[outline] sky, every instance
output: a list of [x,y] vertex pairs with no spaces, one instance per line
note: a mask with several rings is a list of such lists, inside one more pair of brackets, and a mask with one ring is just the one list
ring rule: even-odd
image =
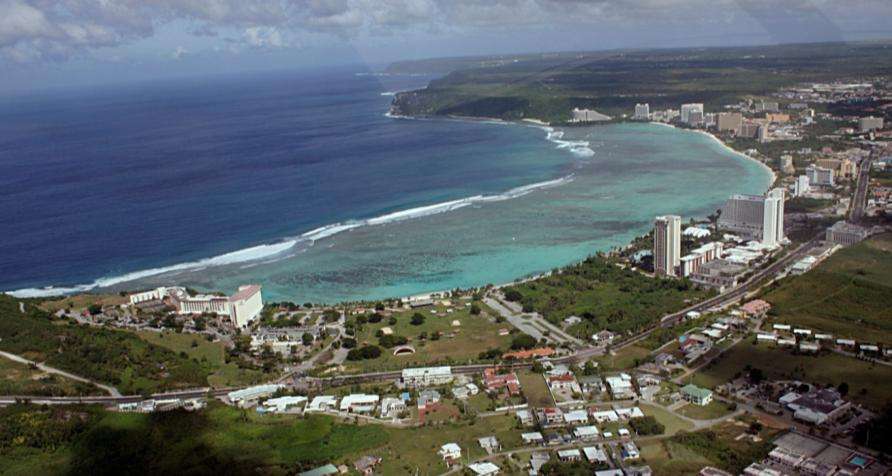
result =
[[213,75],[274,70],[295,70],[351,64],[380,68],[392,61],[447,56],[661,47],[718,46],[882,39],[892,38],[892,0],[0,0],[0,92],[18,94],[49,88],[153,80],[181,76]]

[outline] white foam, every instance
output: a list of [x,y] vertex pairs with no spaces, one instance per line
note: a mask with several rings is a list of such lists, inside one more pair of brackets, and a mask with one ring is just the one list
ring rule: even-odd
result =
[[164,274],[198,270],[218,266],[250,263],[260,261],[270,262],[287,257],[301,250],[295,250],[295,245],[302,243],[313,244],[318,241],[346,231],[365,226],[375,226],[453,211],[475,204],[508,200],[525,195],[537,190],[558,186],[573,180],[573,174],[556,179],[517,187],[496,195],[478,195],[431,205],[421,206],[386,214],[372,218],[331,224],[308,231],[296,237],[286,239],[277,243],[259,245],[196,261],[138,271],[113,277],[97,279],[91,283],[68,287],[27,288],[7,292],[7,294],[21,298],[47,297],[85,292],[100,288],[105,288],[132,281]]
[[539,127],[547,132],[546,139],[556,144],[558,149],[565,149],[577,156],[582,158],[595,156],[595,153],[589,141],[579,140],[572,141],[570,140],[563,140],[565,132],[563,131],[557,131],[553,128],[549,126]]

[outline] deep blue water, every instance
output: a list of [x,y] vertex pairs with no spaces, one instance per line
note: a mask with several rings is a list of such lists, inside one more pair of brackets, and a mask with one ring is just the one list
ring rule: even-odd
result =
[[99,278],[202,259],[294,236],[321,226],[479,194],[492,193],[560,176],[567,167],[567,152],[556,150],[541,131],[517,126],[484,126],[467,122],[395,120],[384,116],[391,98],[380,93],[422,86],[431,78],[358,75],[352,70],[185,80],[0,99],[0,290],[90,283]]

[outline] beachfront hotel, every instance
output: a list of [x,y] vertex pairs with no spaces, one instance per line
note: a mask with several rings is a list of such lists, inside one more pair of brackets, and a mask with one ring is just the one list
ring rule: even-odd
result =
[[231,296],[224,296],[205,294],[189,295],[184,287],[160,287],[150,291],[132,294],[130,298],[131,304],[135,305],[152,301],[162,301],[169,296],[170,302],[177,310],[177,314],[200,314],[211,313],[229,317],[232,324],[238,328],[245,328],[255,319],[259,316],[263,308],[261,286],[256,284],[240,286],[237,292]]
[[672,276],[676,276],[676,269],[680,262],[681,250],[681,217],[676,215],[657,216],[654,225],[654,271],[656,275]]
[[765,196],[736,194],[731,196],[724,205],[719,223],[721,227],[746,236],[753,239],[759,239],[767,246],[778,246],[784,239],[784,188],[775,188],[768,192]]

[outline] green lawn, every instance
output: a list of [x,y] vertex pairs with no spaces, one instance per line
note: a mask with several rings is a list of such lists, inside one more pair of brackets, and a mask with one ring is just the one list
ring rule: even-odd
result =
[[554,401],[552,398],[549,390],[542,375],[526,371],[518,371],[517,376],[522,388],[523,393],[531,407],[537,407],[554,406]]
[[672,435],[682,431],[688,431],[692,429],[693,425],[668,411],[656,406],[649,405],[641,403],[639,406],[646,415],[652,416],[665,426],[665,435]]
[[[479,315],[471,315],[463,305],[463,301],[456,301],[460,305],[453,308],[453,313],[445,313],[445,306],[437,306],[438,315],[431,314],[431,308],[420,310],[406,311],[394,314],[396,324],[390,324],[387,317],[377,323],[367,323],[362,325],[356,336],[359,345],[379,345],[379,338],[375,335],[378,330],[387,327],[391,328],[395,335],[407,338],[409,345],[415,348],[416,354],[395,356],[392,353],[393,349],[382,348],[381,356],[375,359],[344,363],[348,372],[390,370],[421,366],[458,364],[476,362],[481,352],[495,348],[507,350],[512,339],[511,335],[499,336],[499,329],[512,329],[509,323],[494,323],[485,311]],[[426,317],[422,325],[411,325],[412,317],[417,311]],[[441,336],[437,341],[430,337],[438,331]],[[426,333],[427,338],[421,338],[421,333]],[[452,325],[457,319],[459,326]]]
[[651,350],[637,345],[631,345],[618,350],[615,355],[607,354],[597,359],[602,368],[606,370],[616,370],[629,369],[635,367],[645,360],[651,354]]
[[686,281],[650,278],[638,272],[620,268],[610,261],[599,257],[592,257],[582,262],[566,267],[558,274],[511,286],[505,293],[509,298],[512,294],[527,307],[539,312],[550,321],[556,323],[571,315],[581,316],[585,320],[569,329],[571,333],[586,338],[599,330],[606,329],[620,333],[641,329],[666,314],[683,308],[690,303],[705,298],[710,292],[696,289]]
[[680,409],[679,413],[690,418],[701,420],[710,420],[722,417],[731,413],[726,404],[715,400],[706,406],[703,406],[689,404]]
[[849,248],[841,250],[806,274],[786,279],[771,288],[763,297],[774,306],[770,313],[771,321],[809,327],[817,331],[831,333],[841,337],[892,344],[892,309],[889,305],[889,298],[892,294],[892,234],[883,234]]
[[744,419],[731,422],[725,422],[707,429],[694,432],[682,432],[663,442],[665,451],[670,455],[670,460],[658,458],[653,462],[655,474],[691,474],[691,467],[684,463],[695,462],[701,467],[707,464],[739,475],[744,468],[753,462],[765,458],[773,446],[771,442],[779,431],[766,427],[759,432],[760,442],[755,442],[747,438],[736,439],[746,431],[752,419]]
[[26,395],[59,396],[106,395],[106,393],[92,385],[72,380],[58,375],[46,373],[27,365],[10,360],[4,357],[0,357],[0,395]]
[[140,338],[156,345],[167,348],[177,353],[184,352],[191,358],[209,365],[212,372],[207,378],[209,385],[216,387],[239,386],[257,383],[265,379],[261,371],[240,368],[234,362],[226,363],[225,358],[226,347],[220,342],[209,342],[202,335],[188,334],[181,334],[167,331],[163,332],[142,331],[137,333]]
[[639,448],[644,462],[651,467],[655,475],[676,475],[683,476],[699,474],[700,469],[710,464],[708,459],[682,445],[666,440],[653,440],[641,444]]
[[838,354],[824,353],[817,356],[797,355],[788,350],[777,348],[772,344],[763,344],[753,345],[750,339],[746,339],[723,354],[716,360],[696,373],[693,378],[693,384],[703,387],[712,388],[729,380],[742,373],[747,365],[762,370],[767,378],[776,379],[797,379],[823,385],[829,384],[835,386],[843,382],[848,382],[850,390],[849,397],[874,409],[880,409],[892,399],[892,367],[874,364]]

